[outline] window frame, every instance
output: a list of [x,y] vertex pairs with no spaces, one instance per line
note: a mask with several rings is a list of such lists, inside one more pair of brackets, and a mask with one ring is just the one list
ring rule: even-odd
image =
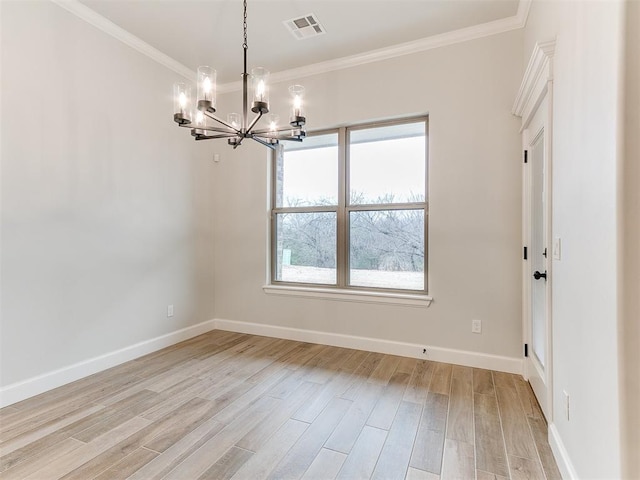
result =
[[[270,171],[271,175],[269,198],[270,213],[269,256],[270,261],[268,284],[272,287],[291,287],[291,289],[345,292],[343,293],[386,294],[411,297],[428,295],[429,281],[428,255],[429,181],[429,115],[424,115],[385,121],[369,122],[329,129],[324,129],[308,132],[307,137],[337,133],[338,137],[338,202],[335,206],[277,207],[277,177],[278,155],[284,155],[284,150],[281,146],[270,155]],[[350,149],[350,135],[353,131],[419,122],[424,122],[425,148],[425,195],[424,202],[414,202],[350,205],[349,155]],[[420,290],[350,285],[350,226],[349,217],[352,212],[367,211],[420,210],[423,209],[424,233],[424,288]],[[336,284],[326,284],[277,280],[277,214],[296,213],[317,213],[319,212],[336,213]]]

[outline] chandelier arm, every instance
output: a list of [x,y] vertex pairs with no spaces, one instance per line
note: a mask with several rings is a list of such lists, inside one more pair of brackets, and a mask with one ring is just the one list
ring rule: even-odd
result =
[[258,137],[254,136],[253,135],[252,139],[261,144],[273,150],[275,150],[276,146],[275,144],[272,144]]
[[236,136],[235,134],[227,133],[229,134],[211,135],[212,136],[206,135],[198,135],[194,138],[197,140],[206,140],[215,139],[228,138],[232,138]]
[[231,135],[237,135],[237,130],[231,130],[228,128],[223,128],[208,126],[195,126],[192,122],[191,124],[179,125],[180,127],[185,128],[190,128],[193,130],[199,130],[210,131],[220,133],[225,133]]
[[228,128],[232,131],[239,135],[241,132],[239,129],[235,128],[230,124],[219,118],[214,115],[204,111],[204,115],[211,119],[220,123]]
[[263,115],[263,113],[261,112],[256,115],[256,116],[248,127],[246,131],[246,133],[250,133],[252,129],[260,119]]
[[290,127],[285,127],[277,128],[276,130],[272,130],[268,128],[261,129],[253,131],[254,134],[259,135],[273,134],[278,135],[285,132],[291,132],[289,131],[296,129],[289,126]]
[[279,140],[290,141],[300,142],[303,142],[303,138],[299,137],[294,137],[290,136],[288,137],[275,137]]

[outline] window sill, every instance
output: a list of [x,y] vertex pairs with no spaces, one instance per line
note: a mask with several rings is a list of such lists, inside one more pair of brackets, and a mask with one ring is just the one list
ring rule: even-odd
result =
[[319,299],[364,303],[389,304],[416,307],[428,307],[433,300],[430,296],[422,294],[410,294],[339,289],[316,287],[303,287],[284,285],[265,285],[262,290],[267,294]]

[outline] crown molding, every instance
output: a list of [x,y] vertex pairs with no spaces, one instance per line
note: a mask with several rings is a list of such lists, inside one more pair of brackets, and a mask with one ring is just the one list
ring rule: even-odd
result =
[[[287,81],[385,60],[447,46],[523,28],[526,24],[531,3],[531,0],[520,0],[516,15],[509,17],[412,41],[362,53],[330,60],[288,70],[272,73],[269,80],[274,83]],[[222,94],[240,90],[242,86],[240,81],[218,85],[217,91]]]
[[[526,24],[532,0],[520,0],[516,15],[486,23],[383,48],[363,53],[308,65],[271,74],[271,81],[282,82],[380,61],[464,42],[523,28]],[[92,25],[189,80],[196,78],[196,72],[123,29],[77,0],[51,0],[51,1]],[[241,81],[217,85],[219,94],[241,90]]]
[[522,129],[526,128],[532,114],[539,104],[547,90],[549,82],[553,82],[553,58],[555,50],[555,39],[547,42],[539,43],[535,45],[512,109],[512,113],[517,116],[522,118]]
[[118,26],[103,16],[76,0],[51,0],[51,1],[85,21],[155,61],[169,69],[190,80],[196,79],[196,73],[181,63],[145,42],[139,38]]

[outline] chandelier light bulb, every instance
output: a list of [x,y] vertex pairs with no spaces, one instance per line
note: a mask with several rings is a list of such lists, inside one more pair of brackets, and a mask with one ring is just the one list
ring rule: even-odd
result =
[[269,109],[269,103],[268,80],[270,72],[264,68],[259,67],[252,69],[251,74],[253,90],[253,102],[251,110],[255,113],[268,113]]
[[237,113],[229,113],[227,117],[227,121],[234,129],[239,130],[240,126],[240,115]]
[[291,126],[298,127],[304,125],[306,120],[303,110],[303,98],[305,90],[304,86],[298,85],[294,85],[289,87],[289,91],[293,98],[292,102],[292,106],[291,117],[290,122]]
[[213,68],[206,66],[199,66],[197,72],[197,83],[198,87],[197,98],[197,104],[198,110],[203,111],[215,112],[215,101],[216,79],[216,72]]
[[190,87],[183,83],[174,83],[174,120],[181,125],[191,123]]
[[[203,112],[201,111],[197,111],[196,113],[196,117],[195,122],[197,127],[202,127],[206,125],[206,120]],[[194,129],[194,131],[195,135],[205,135],[206,131],[202,129],[198,128]]]

